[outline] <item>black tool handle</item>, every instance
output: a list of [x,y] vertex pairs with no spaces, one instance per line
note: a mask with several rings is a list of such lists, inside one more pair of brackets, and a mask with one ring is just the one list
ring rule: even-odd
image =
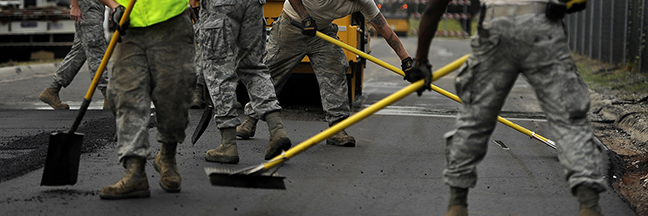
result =
[[292,25],[300,29],[302,29],[305,27],[302,25],[303,24],[295,20],[291,20],[291,25]]
[[68,134],[71,134],[75,132],[80,124],[90,104],[91,100],[84,98],[83,102],[72,126],[68,132]]

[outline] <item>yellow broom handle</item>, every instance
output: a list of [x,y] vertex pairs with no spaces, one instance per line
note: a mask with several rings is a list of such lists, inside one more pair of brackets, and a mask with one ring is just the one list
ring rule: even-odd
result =
[[[106,67],[115,47],[120,36],[119,31],[115,31],[113,36],[105,53],[102,59],[102,61],[95,75],[87,93],[85,96],[85,100],[91,100],[92,97],[100,79]],[[120,21],[120,26],[124,24],[129,18],[131,12],[136,0],[130,0]]]
[[[318,37],[341,47],[350,51],[360,56],[386,68],[403,76],[405,75],[402,70],[370,55],[359,50],[347,44],[337,40],[329,36],[318,31],[316,34]],[[547,145],[555,149],[555,143],[552,141],[536,133],[518,125],[502,117],[498,116],[498,121],[512,128],[529,136],[537,139]],[[466,61],[469,55],[465,55],[460,58],[454,61],[445,67],[451,67],[456,69],[450,70],[438,70],[433,73],[432,82],[444,76],[458,68]],[[438,87],[434,85],[431,85],[432,89],[440,93],[445,96],[454,100],[460,103],[462,102],[457,96]]]

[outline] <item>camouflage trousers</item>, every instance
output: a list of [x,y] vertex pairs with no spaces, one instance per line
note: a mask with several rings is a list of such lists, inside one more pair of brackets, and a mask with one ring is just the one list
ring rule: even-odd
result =
[[149,143],[148,127],[151,114],[151,101],[155,105],[157,135],[156,140],[161,143],[182,143],[185,138],[185,130],[189,122],[188,113],[196,80],[194,60],[194,37],[190,19],[187,12],[165,21],[148,27],[132,27],[128,29],[126,34],[115,50],[113,74],[108,87],[109,103],[116,113],[118,154],[121,162],[125,156],[136,156],[147,157],[151,156],[152,150]]
[[[81,25],[77,23],[72,47],[70,51],[66,56],[57,70],[53,78],[56,83],[61,86],[66,87],[71,83],[85,62],[87,61],[91,76],[92,74],[91,81],[93,79],[100,65],[107,47],[107,42],[104,36],[104,28],[100,25]],[[99,81],[98,87],[104,96],[108,80],[109,80],[107,70],[104,71]]]
[[202,59],[201,70],[211,98],[215,108],[214,120],[219,128],[237,127],[241,123],[238,117],[236,88],[240,80],[245,85],[255,112],[261,114],[262,119],[268,113],[281,110],[270,77],[267,67],[262,61],[265,44],[265,23],[263,15],[263,1],[255,0],[227,1],[216,0],[212,1],[201,1],[202,8],[200,12],[201,21],[199,51]]
[[602,150],[595,143],[593,133],[587,118],[590,100],[587,86],[579,75],[567,44],[567,39],[561,22],[548,20],[544,14],[527,14],[510,17],[499,17],[483,20],[483,27],[478,29],[478,35],[471,40],[472,53],[463,69],[456,79],[456,90],[463,103],[456,122],[457,129],[446,134],[447,142],[446,152],[447,166],[443,173],[443,179],[447,185],[462,188],[474,187],[477,180],[476,165],[484,159],[487,148],[487,142],[495,127],[498,115],[519,73],[524,75],[535,90],[537,97],[549,123],[550,135],[556,138],[558,157],[564,168],[568,183],[573,193],[576,186],[585,184],[599,191],[606,190],[602,168]]
[[[320,38],[307,36],[302,34],[300,29],[291,25],[291,19],[283,13],[273,24],[265,54],[264,62],[269,68],[277,95],[279,93],[288,80],[294,69],[300,63],[304,56],[308,56],[319,84],[320,95],[323,108],[326,113],[326,119],[329,124],[337,122],[344,119],[349,116],[350,110],[348,99],[348,90],[346,76],[349,66],[348,62],[342,48]],[[337,25],[332,23],[324,29],[318,30],[331,37],[337,38]],[[257,118],[248,108],[247,104],[245,113],[253,118]]]

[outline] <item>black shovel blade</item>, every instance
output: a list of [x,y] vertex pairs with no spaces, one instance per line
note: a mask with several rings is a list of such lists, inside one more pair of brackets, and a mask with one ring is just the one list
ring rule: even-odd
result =
[[50,140],[42,178],[41,182],[41,186],[53,186],[74,185],[77,181],[83,135],[82,133],[73,133],[73,134],[61,132],[55,132],[50,135]]
[[284,177],[276,175],[253,175],[238,173],[234,170],[225,169],[221,168],[216,168],[211,167],[207,168],[204,168],[209,178],[211,185],[216,186],[238,187],[247,188],[274,189],[285,190],[286,188],[284,181]]
[[204,132],[208,126],[211,120],[212,116],[213,107],[209,106],[207,106],[204,110],[204,111],[198,124],[192,135],[191,141],[193,145],[194,144],[195,144],[200,137]]

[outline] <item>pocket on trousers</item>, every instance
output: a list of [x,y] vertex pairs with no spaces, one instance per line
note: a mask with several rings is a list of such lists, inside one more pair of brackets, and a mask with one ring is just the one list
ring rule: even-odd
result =
[[205,59],[225,59],[233,57],[233,50],[228,42],[228,37],[229,35],[227,25],[224,19],[215,19],[203,23],[199,32],[203,49],[201,53],[202,53]]

